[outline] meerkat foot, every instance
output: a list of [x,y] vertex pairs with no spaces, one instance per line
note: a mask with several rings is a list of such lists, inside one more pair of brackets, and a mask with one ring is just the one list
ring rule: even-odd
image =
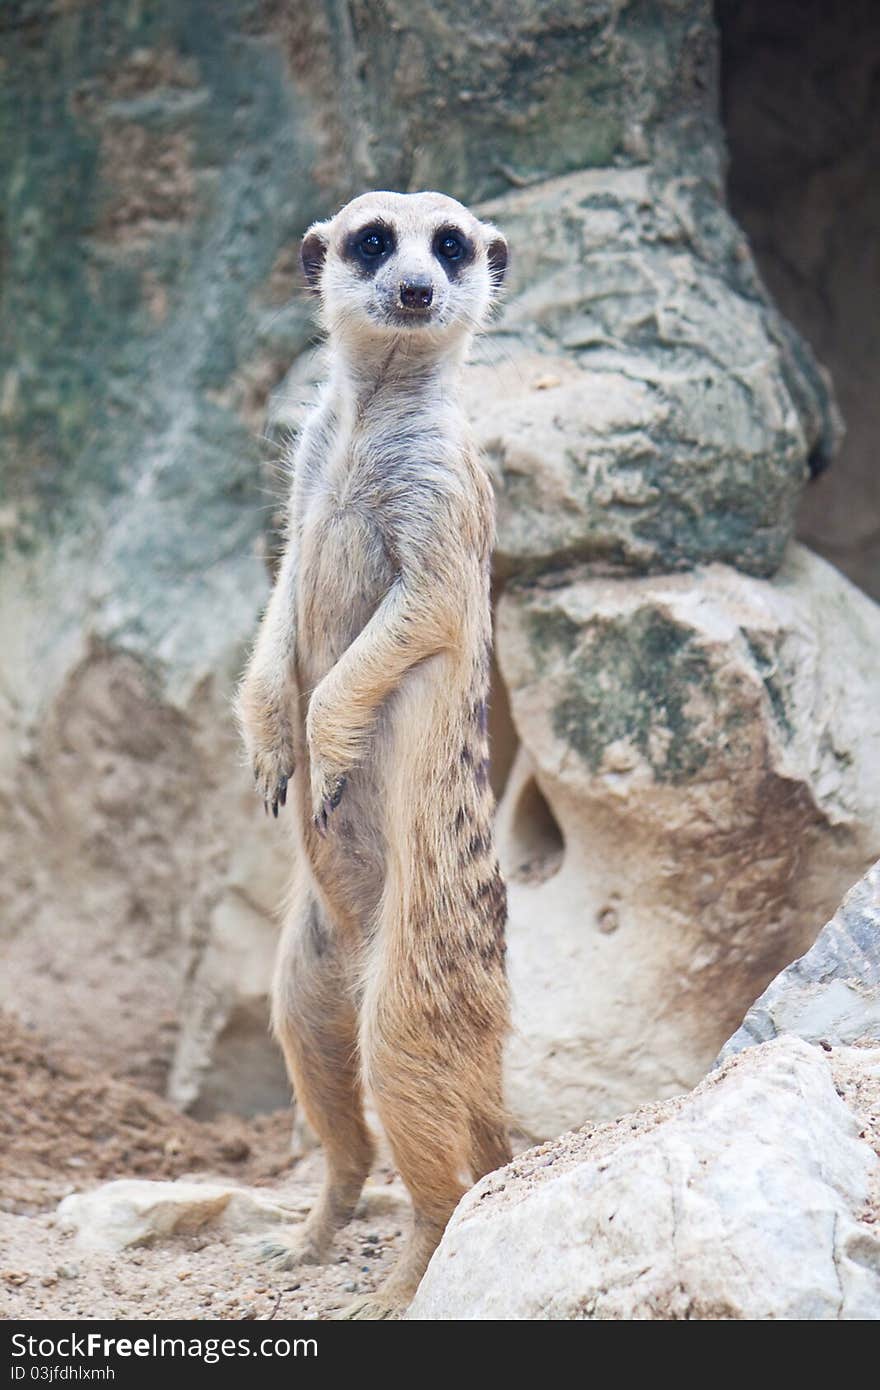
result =
[[415,1294],[430,1258],[442,1234],[444,1224],[427,1224],[417,1226],[384,1285],[372,1293],[366,1294],[335,1315],[334,1320],[366,1320],[399,1319],[403,1317]]
[[335,1315],[333,1320],[399,1320],[407,1308],[410,1299],[396,1296],[379,1290],[375,1293],[364,1296],[354,1301]]
[[304,1230],[295,1230],[289,1233],[276,1236],[258,1242],[256,1253],[259,1260],[279,1270],[288,1270],[307,1265],[319,1265],[327,1262],[328,1243],[319,1240],[312,1234]]

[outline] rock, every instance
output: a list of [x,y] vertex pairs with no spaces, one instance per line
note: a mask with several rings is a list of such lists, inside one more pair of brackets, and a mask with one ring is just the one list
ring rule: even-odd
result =
[[880,861],[850,890],[834,917],[825,926],[808,952],[781,972],[748,1011],[742,1025],[719,1053],[718,1065],[746,1049],[782,1034],[794,1034],[809,1042],[830,1045],[848,1044],[867,1038],[880,1041]]
[[469,202],[489,199],[515,242],[508,312],[470,372],[481,435],[500,472],[502,563],[511,572],[578,556],[602,565],[652,570],[722,556],[763,574],[777,564],[808,457],[834,447],[833,407],[809,353],[774,315],[725,208],[715,29],[707,0],[577,6],[558,0],[511,7],[405,0],[354,9],[234,0],[184,6],[64,5],[47,14],[23,0],[21,20],[5,25],[0,158],[9,169],[0,376],[4,494],[0,515],[0,873],[5,889],[0,1000],[77,1055],[205,1113],[285,1104],[289,1086],[266,1026],[269,965],[291,855],[285,826],[262,820],[231,722],[231,693],[268,592],[280,480],[259,439],[270,394],[308,376],[314,314],[298,278],[297,244],[304,227],[365,187],[439,186]]
[[[229,646],[221,657],[217,635],[204,634],[210,650],[192,648],[191,684],[172,692],[147,661],[97,643],[83,651],[59,685],[39,689],[33,670],[24,662],[9,677],[23,701],[39,695],[15,728],[27,754],[4,775],[0,799],[9,812],[0,839],[0,857],[7,887],[2,998],[45,1035],[73,1047],[75,1056],[162,1090],[173,1058],[173,1099],[188,1105],[205,1089],[202,1111],[269,1109],[286,1104],[289,1090],[280,1057],[267,1033],[266,993],[277,930],[276,912],[289,869],[284,827],[267,828],[242,761],[229,711],[229,694],[245,636],[230,612]],[[16,604],[9,566],[0,581],[10,605],[0,604],[0,632],[34,631],[50,619],[48,606]]]
[[484,214],[504,227],[512,245],[530,248],[525,265],[517,268],[500,327],[468,374],[467,394],[478,439],[495,466],[498,489],[498,563],[501,573],[538,570],[577,559],[612,572],[670,570],[720,560],[753,574],[770,575],[779,567],[812,455],[832,456],[841,433],[833,405],[809,352],[783,324],[762,293],[743,235],[702,183],[664,177],[649,168],[588,170],[507,195],[485,207]]
[[268,828],[268,820],[259,806],[255,827],[251,785],[246,786],[245,814],[248,818],[237,843],[229,847],[222,887],[207,911],[207,933],[202,939],[187,992],[186,1009],[167,1085],[170,1100],[202,1117],[222,1112],[234,1096],[236,1110],[254,1114],[287,1104],[290,1089],[281,1055],[268,1036],[266,997],[277,943],[278,909],[285,888],[291,850],[286,826]]
[[824,562],[796,547],[773,581],[757,580],[716,565],[682,577],[598,580],[574,569],[556,587],[528,584],[508,587],[498,610],[497,651],[521,745],[499,811],[498,844],[509,883],[509,958],[515,1025],[508,1053],[508,1092],[516,1122],[536,1140],[590,1119],[598,1122],[695,1085],[769,979],[809,947],[848,885],[880,854],[880,687],[875,655],[880,648],[880,610]]
[[[302,1220],[309,1211],[318,1189],[300,1182],[294,1190],[271,1194],[276,1200],[268,1200],[265,1189],[249,1189],[224,1182],[179,1180],[165,1181],[122,1179],[107,1183],[87,1193],[74,1193],[61,1200],[57,1213],[58,1229],[72,1233],[80,1250],[115,1251],[205,1229],[232,1235],[244,1235],[264,1230],[270,1226]],[[400,1211],[407,1205],[406,1193],[399,1181],[392,1184],[367,1182],[358,1206],[358,1216],[378,1216]]]
[[508,1167],[486,1177],[462,1200],[426,1273],[407,1317],[416,1320],[744,1319],[753,1320],[880,1319],[880,1173],[878,1111],[880,1100],[880,1049],[841,1049],[832,1055],[787,1037],[750,1050],[707,1079],[690,1095],[622,1118],[593,1132],[584,1129],[519,1157]]
[[234,1233],[257,1231],[272,1225],[297,1219],[305,1210],[303,1202],[291,1207],[268,1201],[260,1192],[225,1184],[187,1181],[162,1182],[120,1178],[88,1193],[67,1195],[59,1204],[57,1217],[59,1229],[75,1234],[77,1246],[84,1250],[114,1251],[148,1243],[156,1239],[210,1229]]

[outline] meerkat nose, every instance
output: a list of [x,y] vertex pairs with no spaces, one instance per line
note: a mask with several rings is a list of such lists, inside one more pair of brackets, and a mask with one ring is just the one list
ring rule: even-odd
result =
[[429,281],[419,280],[401,281],[400,288],[400,301],[403,307],[411,309],[424,309],[430,307],[433,297],[433,286]]

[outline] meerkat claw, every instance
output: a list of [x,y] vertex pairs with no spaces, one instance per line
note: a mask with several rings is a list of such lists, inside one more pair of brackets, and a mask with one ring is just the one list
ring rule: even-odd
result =
[[329,791],[321,800],[320,807],[313,817],[313,823],[317,832],[322,838],[326,837],[329,822],[332,814],[339,805],[344,792],[347,780],[345,776],[341,776],[338,780],[333,783]]
[[258,793],[262,799],[265,815],[269,814],[270,810],[273,817],[277,819],[280,808],[286,805],[288,789],[292,773],[282,774],[274,784],[272,780],[263,776],[258,769],[255,773],[255,781]]

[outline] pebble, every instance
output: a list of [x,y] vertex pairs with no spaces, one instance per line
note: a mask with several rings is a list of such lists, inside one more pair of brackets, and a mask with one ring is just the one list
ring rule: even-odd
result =
[[221,1154],[226,1161],[237,1162],[243,1162],[251,1155],[251,1145],[242,1137],[237,1137],[228,1141],[221,1146]]

